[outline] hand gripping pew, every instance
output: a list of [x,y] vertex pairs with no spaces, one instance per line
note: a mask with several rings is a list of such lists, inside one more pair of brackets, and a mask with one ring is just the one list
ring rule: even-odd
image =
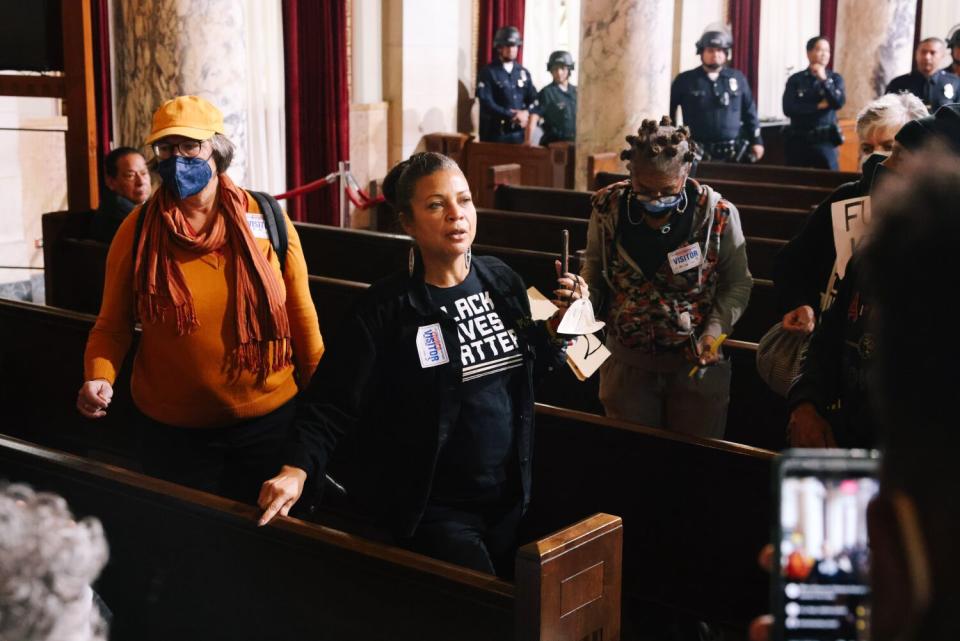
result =
[[521,548],[517,559],[517,584],[318,525],[283,517],[267,528],[256,528],[257,508],[16,439],[0,436],[0,468],[4,477],[64,496],[76,515],[100,518],[110,545],[110,560],[95,588],[115,616],[111,639],[165,640],[175,638],[248,640],[277,639],[311,640],[380,639],[422,641],[513,639],[524,641],[556,639],[619,639],[622,530],[620,518],[599,513]]

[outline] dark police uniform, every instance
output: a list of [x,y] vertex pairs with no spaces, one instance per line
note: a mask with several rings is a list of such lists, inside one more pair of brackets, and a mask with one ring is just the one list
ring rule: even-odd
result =
[[[845,105],[845,91],[843,77],[832,71],[827,71],[827,79],[821,80],[808,69],[789,76],[782,99],[784,113],[792,120],[785,132],[785,152],[787,165],[838,170],[838,156],[836,147],[843,142],[837,123],[836,111]],[[825,99],[828,107],[820,109],[816,106]]]
[[502,62],[496,61],[482,68],[478,75],[477,90],[476,94],[480,104],[480,140],[485,142],[524,143],[524,129],[512,121],[513,115],[510,110],[535,110],[537,93],[528,70],[514,60],[512,71],[508,72]]
[[574,141],[576,136],[577,89],[573,84],[569,84],[566,92],[555,83],[550,83],[538,93],[536,112],[542,118],[541,125],[544,132],[539,143],[544,146],[552,142],[563,141]]
[[943,70],[937,70],[929,79],[917,71],[894,78],[887,87],[885,93],[898,93],[906,91],[920,98],[932,113],[945,104],[960,102],[960,77]]
[[749,85],[745,76],[738,70],[725,67],[720,70],[716,81],[712,81],[702,66],[679,74],[672,83],[670,99],[670,114],[675,120],[677,107],[682,107],[684,124],[689,126],[694,140],[704,146],[705,159],[726,160],[737,160],[738,155],[742,160],[749,145],[762,145],[758,116]]

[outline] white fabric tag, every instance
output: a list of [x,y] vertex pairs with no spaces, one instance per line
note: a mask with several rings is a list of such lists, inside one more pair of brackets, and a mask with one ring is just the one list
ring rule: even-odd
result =
[[699,266],[702,262],[702,254],[698,243],[694,243],[680,248],[672,252],[668,253],[668,260],[673,274],[678,274]]
[[558,307],[554,303],[548,299],[535,287],[532,286],[527,289],[527,293],[531,311],[532,320],[537,321],[546,320],[552,317],[558,311]]
[[263,214],[247,212],[246,215],[248,226],[254,238],[269,239],[269,238]]
[[566,355],[566,361],[575,375],[581,382],[586,380],[595,373],[602,364],[610,355],[609,351],[598,337],[593,334],[585,334],[577,337],[572,346],[568,347]]
[[557,329],[557,334],[574,335],[578,335],[589,334],[598,331],[604,327],[605,323],[595,319],[592,305],[589,300],[584,299],[580,299],[573,302],[566,311]]
[[422,368],[429,368],[445,364],[449,362],[449,356],[443,338],[442,332],[439,324],[431,324],[433,325],[420,326],[417,331],[417,335],[416,339],[418,351]]
[[851,257],[854,250],[862,238],[871,219],[871,207],[870,196],[837,201],[831,204],[831,212],[836,253],[836,271],[840,279],[844,277],[847,264]]

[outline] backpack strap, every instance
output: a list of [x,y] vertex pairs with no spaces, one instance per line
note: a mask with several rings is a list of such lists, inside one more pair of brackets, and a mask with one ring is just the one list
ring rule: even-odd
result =
[[286,256],[289,243],[284,213],[278,201],[269,194],[262,192],[249,190],[248,192],[256,201],[263,216],[269,239],[277,255],[282,273],[285,267]]

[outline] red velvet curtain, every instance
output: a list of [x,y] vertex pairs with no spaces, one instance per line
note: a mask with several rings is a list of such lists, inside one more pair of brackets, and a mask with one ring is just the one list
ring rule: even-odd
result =
[[[347,91],[346,0],[283,0],[286,117],[287,173],[288,188],[294,188],[336,171],[338,160],[349,160],[349,108]],[[294,220],[339,225],[339,195],[336,185],[330,185],[305,195],[288,200],[286,204],[287,211]]]
[[[921,33],[922,23],[923,0],[916,0],[915,29],[913,43],[914,41],[914,46],[913,51],[915,52],[921,38],[925,36]],[[915,56],[912,56],[913,60],[913,64],[912,67],[915,72],[916,69],[916,61]],[[946,58],[950,58],[948,50]],[[938,32],[937,36],[941,36]]]
[[[525,0],[481,0],[480,5],[477,65],[478,70],[492,60],[494,35],[498,28],[506,26],[515,26],[523,35],[524,29]],[[518,61],[522,63],[523,49],[521,46],[518,56]]]
[[830,42],[832,53],[830,62],[828,68],[833,69],[833,63],[837,54],[836,47],[836,35],[838,4],[838,0],[821,0],[820,7],[820,35],[825,38]]
[[760,37],[760,22],[761,0],[729,0],[729,11],[733,42],[732,66],[745,74],[747,78],[754,96],[758,95],[758,80]]
[[[97,144],[98,166],[102,168],[104,156],[114,147],[113,142],[112,94],[111,79],[110,48],[110,33],[108,0],[93,0],[91,9],[93,45],[94,81],[95,104],[97,127]],[[124,142],[136,147],[141,141]],[[99,173],[101,188],[103,184],[102,169]]]

